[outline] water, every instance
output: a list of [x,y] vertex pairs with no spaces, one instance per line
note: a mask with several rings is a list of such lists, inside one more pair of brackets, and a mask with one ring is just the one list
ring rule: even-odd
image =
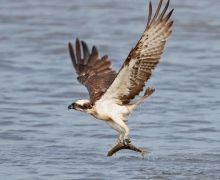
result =
[[0,11],[0,78],[1,89],[0,94],[0,179],[9,180],[38,180],[51,179],[55,180],[88,179],[220,179],[220,83],[220,15],[219,10],[220,4],[218,0],[193,2],[189,0],[181,1],[172,1],[171,6],[175,8],[174,18],[175,22],[173,36],[169,41],[161,62],[148,84],[157,88],[156,92],[146,103],[136,110],[129,119],[129,125],[133,142],[139,147],[150,149],[151,153],[144,159],[134,152],[122,151],[112,158],[106,157],[107,152],[115,142],[115,133],[105,124],[81,113],[68,111],[67,106],[74,100],[88,96],[85,88],[77,82],[70,60],[67,49],[67,43],[77,37],[84,39],[91,46],[95,43],[102,55],[106,53],[110,56],[115,69],[119,69],[123,61],[140,36],[145,26],[147,1],[121,0],[123,1],[100,0],[83,1],[79,0],[69,1],[48,0],[32,1],[28,0],[18,1],[1,0]]

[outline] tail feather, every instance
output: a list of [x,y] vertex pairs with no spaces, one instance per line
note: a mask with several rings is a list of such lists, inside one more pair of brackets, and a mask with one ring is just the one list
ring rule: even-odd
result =
[[155,89],[156,88],[148,87],[145,92],[143,97],[136,102],[135,104],[136,106],[142,103],[150,96],[154,93]]

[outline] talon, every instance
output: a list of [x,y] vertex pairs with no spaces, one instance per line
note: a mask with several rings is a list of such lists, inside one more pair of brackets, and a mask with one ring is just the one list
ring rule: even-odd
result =
[[123,142],[124,145],[127,145],[131,143],[131,141],[128,137],[127,139],[124,139]]

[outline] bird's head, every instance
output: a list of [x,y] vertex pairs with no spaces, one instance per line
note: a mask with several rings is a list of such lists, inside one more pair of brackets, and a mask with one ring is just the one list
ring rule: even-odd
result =
[[77,101],[72,103],[72,104],[68,106],[68,109],[73,109],[79,111],[86,112],[90,110],[91,108],[92,110],[92,105],[90,101],[88,100],[77,100]]

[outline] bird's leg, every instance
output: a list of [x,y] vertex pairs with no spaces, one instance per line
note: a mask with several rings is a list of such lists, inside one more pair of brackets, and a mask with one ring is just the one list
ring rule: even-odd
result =
[[111,127],[118,132],[118,136],[117,143],[119,143],[123,142],[124,135],[123,131],[124,132],[123,128],[117,123],[114,121],[107,121],[107,124]]
[[126,145],[130,143],[131,142],[129,136],[129,129],[124,121],[120,119],[118,119],[113,122],[115,122],[115,126],[119,127],[117,128],[120,129],[119,136],[119,142]]
[[117,143],[120,143],[121,142],[123,138],[122,133],[119,133],[117,141]]
[[[122,137],[123,139],[123,143],[126,145],[130,143],[131,143],[131,141],[129,135],[129,129],[128,128],[125,130],[124,137]],[[128,120],[127,122],[127,119],[123,119],[123,121],[126,126],[127,127],[128,127],[127,124]]]
[[125,131],[125,133],[124,131],[121,135],[121,141],[119,141],[123,144],[128,145],[130,142],[131,144],[131,141],[129,137],[129,131],[128,127]]
[[121,133],[118,138],[118,143],[121,143],[126,145],[130,143],[131,143],[131,141],[129,137],[127,135],[126,137],[124,133]]

